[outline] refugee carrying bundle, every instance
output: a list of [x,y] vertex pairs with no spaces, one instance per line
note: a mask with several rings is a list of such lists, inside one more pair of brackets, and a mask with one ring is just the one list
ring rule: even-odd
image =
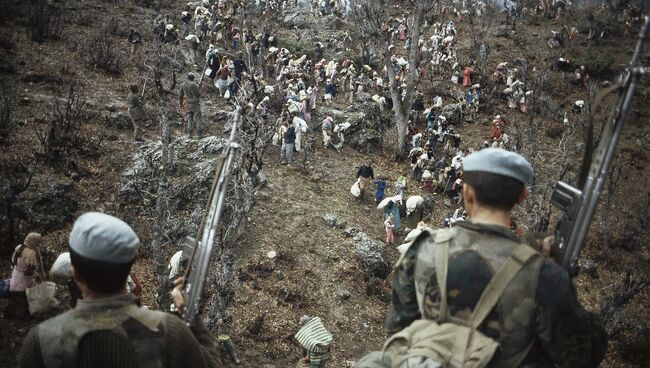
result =
[[293,114],[297,114],[300,110],[296,103],[290,103],[288,107],[288,111]]
[[329,360],[329,348],[332,342],[333,338],[330,332],[325,327],[319,317],[314,317],[307,320],[295,336],[296,339],[304,349],[309,352],[310,360],[313,363],[318,363],[314,360],[325,361]]
[[[520,244],[514,250],[502,267],[496,272],[482,294],[472,314],[467,321],[449,315],[446,292],[441,292],[441,300],[438,320],[422,319],[414,321],[411,325],[390,337],[385,343],[381,352],[372,353],[363,358],[356,364],[354,368],[426,368],[480,368],[488,366],[499,346],[498,342],[478,331],[479,327],[498,302],[505,289],[513,278],[537,253],[526,244]],[[450,229],[443,229],[435,232],[435,243],[432,244],[435,257],[435,272],[438,285],[447,285],[447,276],[449,251]],[[528,353],[533,344],[529,344],[524,350],[503,362],[500,366],[507,367],[518,367]],[[416,268],[415,283],[424,282],[422,275]],[[424,296],[418,295],[418,303]]]

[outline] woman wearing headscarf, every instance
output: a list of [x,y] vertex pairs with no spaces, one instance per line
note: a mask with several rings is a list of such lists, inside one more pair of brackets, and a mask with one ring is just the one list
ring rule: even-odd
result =
[[33,286],[33,276],[38,266],[37,252],[42,236],[38,233],[29,233],[22,244],[16,247],[11,259],[13,269],[10,284],[10,296],[5,311],[5,317],[25,317],[29,316],[29,311],[26,293],[26,289]]

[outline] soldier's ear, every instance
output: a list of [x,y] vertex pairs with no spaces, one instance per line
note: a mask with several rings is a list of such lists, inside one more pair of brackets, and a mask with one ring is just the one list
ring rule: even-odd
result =
[[525,184],[521,192],[517,201],[518,204],[520,204],[524,202],[528,195],[528,188]]
[[463,197],[463,201],[465,206],[465,208],[471,207],[476,201],[476,197],[475,193],[474,188],[473,188],[465,183],[462,188]]
[[73,265],[71,263],[70,268],[70,270],[71,276],[74,282],[78,283],[79,282],[84,282],[83,278]]

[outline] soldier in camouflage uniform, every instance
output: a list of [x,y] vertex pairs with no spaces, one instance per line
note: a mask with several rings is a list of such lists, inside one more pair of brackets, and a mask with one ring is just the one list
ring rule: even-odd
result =
[[200,103],[200,90],[198,84],[194,82],[195,77],[193,73],[191,72],[187,74],[188,81],[186,82],[180,87],[179,102],[182,111],[185,98],[188,125],[188,135],[191,136],[196,124],[196,127],[199,138],[203,137],[203,132],[202,117]]
[[144,105],[140,97],[137,93],[138,92],[138,88],[136,84],[132,84],[130,87],[130,91],[127,99],[128,109],[129,115],[133,123],[134,129],[134,139],[135,143],[143,141],[142,136],[142,132],[144,123],[147,118],[147,114],[144,110]]
[[[607,348],[606,334],[598,318],[587,312],[577,300],[575,288],[567,273],[552,260],[537,254],[523,266],[506,288],[495,307],[478,329],[501,344],[489,365],[496,367],[597,367],[605,355]],[[525,185],[532,176],[532,169],[529,163],[518,154],[495,148],[489,148],[470,155],[464,161],[464,203],[471,220],[455,222],[449,234],[449,253],[446,291],[448,303],[449,319],[467,320],[492,277],[521,242],[508,228],[512,208],[526,198],[527,190]],[[392,310],[387,314],[386,324],[389,334],[397,333],[419,318],[438,319],[441,298],[435,272],[433,247],[438,232],[425,231],[413,241],[395,266],[395,277],[393,281]]]

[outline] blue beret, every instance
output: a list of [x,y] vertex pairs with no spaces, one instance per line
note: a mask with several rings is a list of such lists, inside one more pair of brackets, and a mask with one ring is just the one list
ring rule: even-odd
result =
[[140,242],[138,237],[130,226],[118,218],[98,212],[90,212],[84,214],[77,219],[69,236],[69,245],[72,250],[79,255],[88,259],[112,263],[128,263],[133,260]]
[[484,172],[501,175],[515,179],[525,184],[532,178],[533,170],[529,162],[521,155],[513,152],[497,148],[487,148],[471,154],[463,159],[463,172]]

